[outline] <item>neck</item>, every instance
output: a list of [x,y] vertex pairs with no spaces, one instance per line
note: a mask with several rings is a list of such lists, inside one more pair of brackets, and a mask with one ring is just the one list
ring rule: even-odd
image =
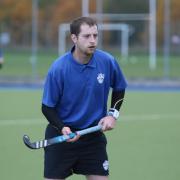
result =
[[87,55],[81,52],[76,49],[75,50],[73,53],[73,57],[74,55],[75,60],[81,64],[88,64],[90,60],[92,55]]

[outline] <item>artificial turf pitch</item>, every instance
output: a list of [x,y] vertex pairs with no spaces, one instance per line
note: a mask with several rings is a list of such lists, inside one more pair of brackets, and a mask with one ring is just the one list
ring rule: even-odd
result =
[[[127,91],[125,101],[121,110],[121,114],[115,129],[106,133],[108,141],[108,148],[110,167],[110,180],[176,180],[180,179],[180,173],[179,169],[180,165],[180,108],[180,92],[160,92],[150,91],[146,92],[142,91]],[[39,140],[44,138],[44,130],[46,126],[47,122],[41,113],[41,102],[42,90],[12,89],[1,89],[0,92],[0,179],[6,180],[13,179],[17,180],[22,179],[30,180],[34,179],[43,180],[43,149],[39,150],[30,150],[23,144],[22,137],[26,132],[33,140]],[[83,177],[74,175],[68,179],[79,180],[85,179]]]

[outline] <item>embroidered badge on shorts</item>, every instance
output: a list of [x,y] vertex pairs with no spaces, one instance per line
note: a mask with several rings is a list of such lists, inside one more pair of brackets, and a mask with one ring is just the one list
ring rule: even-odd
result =
[[103,73],[99,73],[97,77],[98,82],[101,84],[103,83],[105,75]]
[[107,171],[109,167],[109,164],[107,160],[105,160],[103,164],[104,171],[105,169]]

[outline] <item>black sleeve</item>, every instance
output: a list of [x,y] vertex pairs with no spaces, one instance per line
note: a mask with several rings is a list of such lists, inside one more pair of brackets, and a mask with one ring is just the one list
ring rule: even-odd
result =
[[118,91],[114,91],[112,92],[111,103],[111,108],[114,108],[119,111],[121,106],[122,105],[125,93],[125,88],[124,90]]
[[42,105],[42,112],[50,124],[52,125],[61,132],[61,131],[64,126],[64,125],[61,120],[60,120],[56,111],[55,108],[49,107],[43,104]]

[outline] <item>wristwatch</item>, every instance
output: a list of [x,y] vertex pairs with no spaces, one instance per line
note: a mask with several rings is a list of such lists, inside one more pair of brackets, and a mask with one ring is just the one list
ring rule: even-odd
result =
[[113,117],[117,120],[119,116],[119,111],[114,108],[110,108],[107,114],[108,116],[112,116]]

